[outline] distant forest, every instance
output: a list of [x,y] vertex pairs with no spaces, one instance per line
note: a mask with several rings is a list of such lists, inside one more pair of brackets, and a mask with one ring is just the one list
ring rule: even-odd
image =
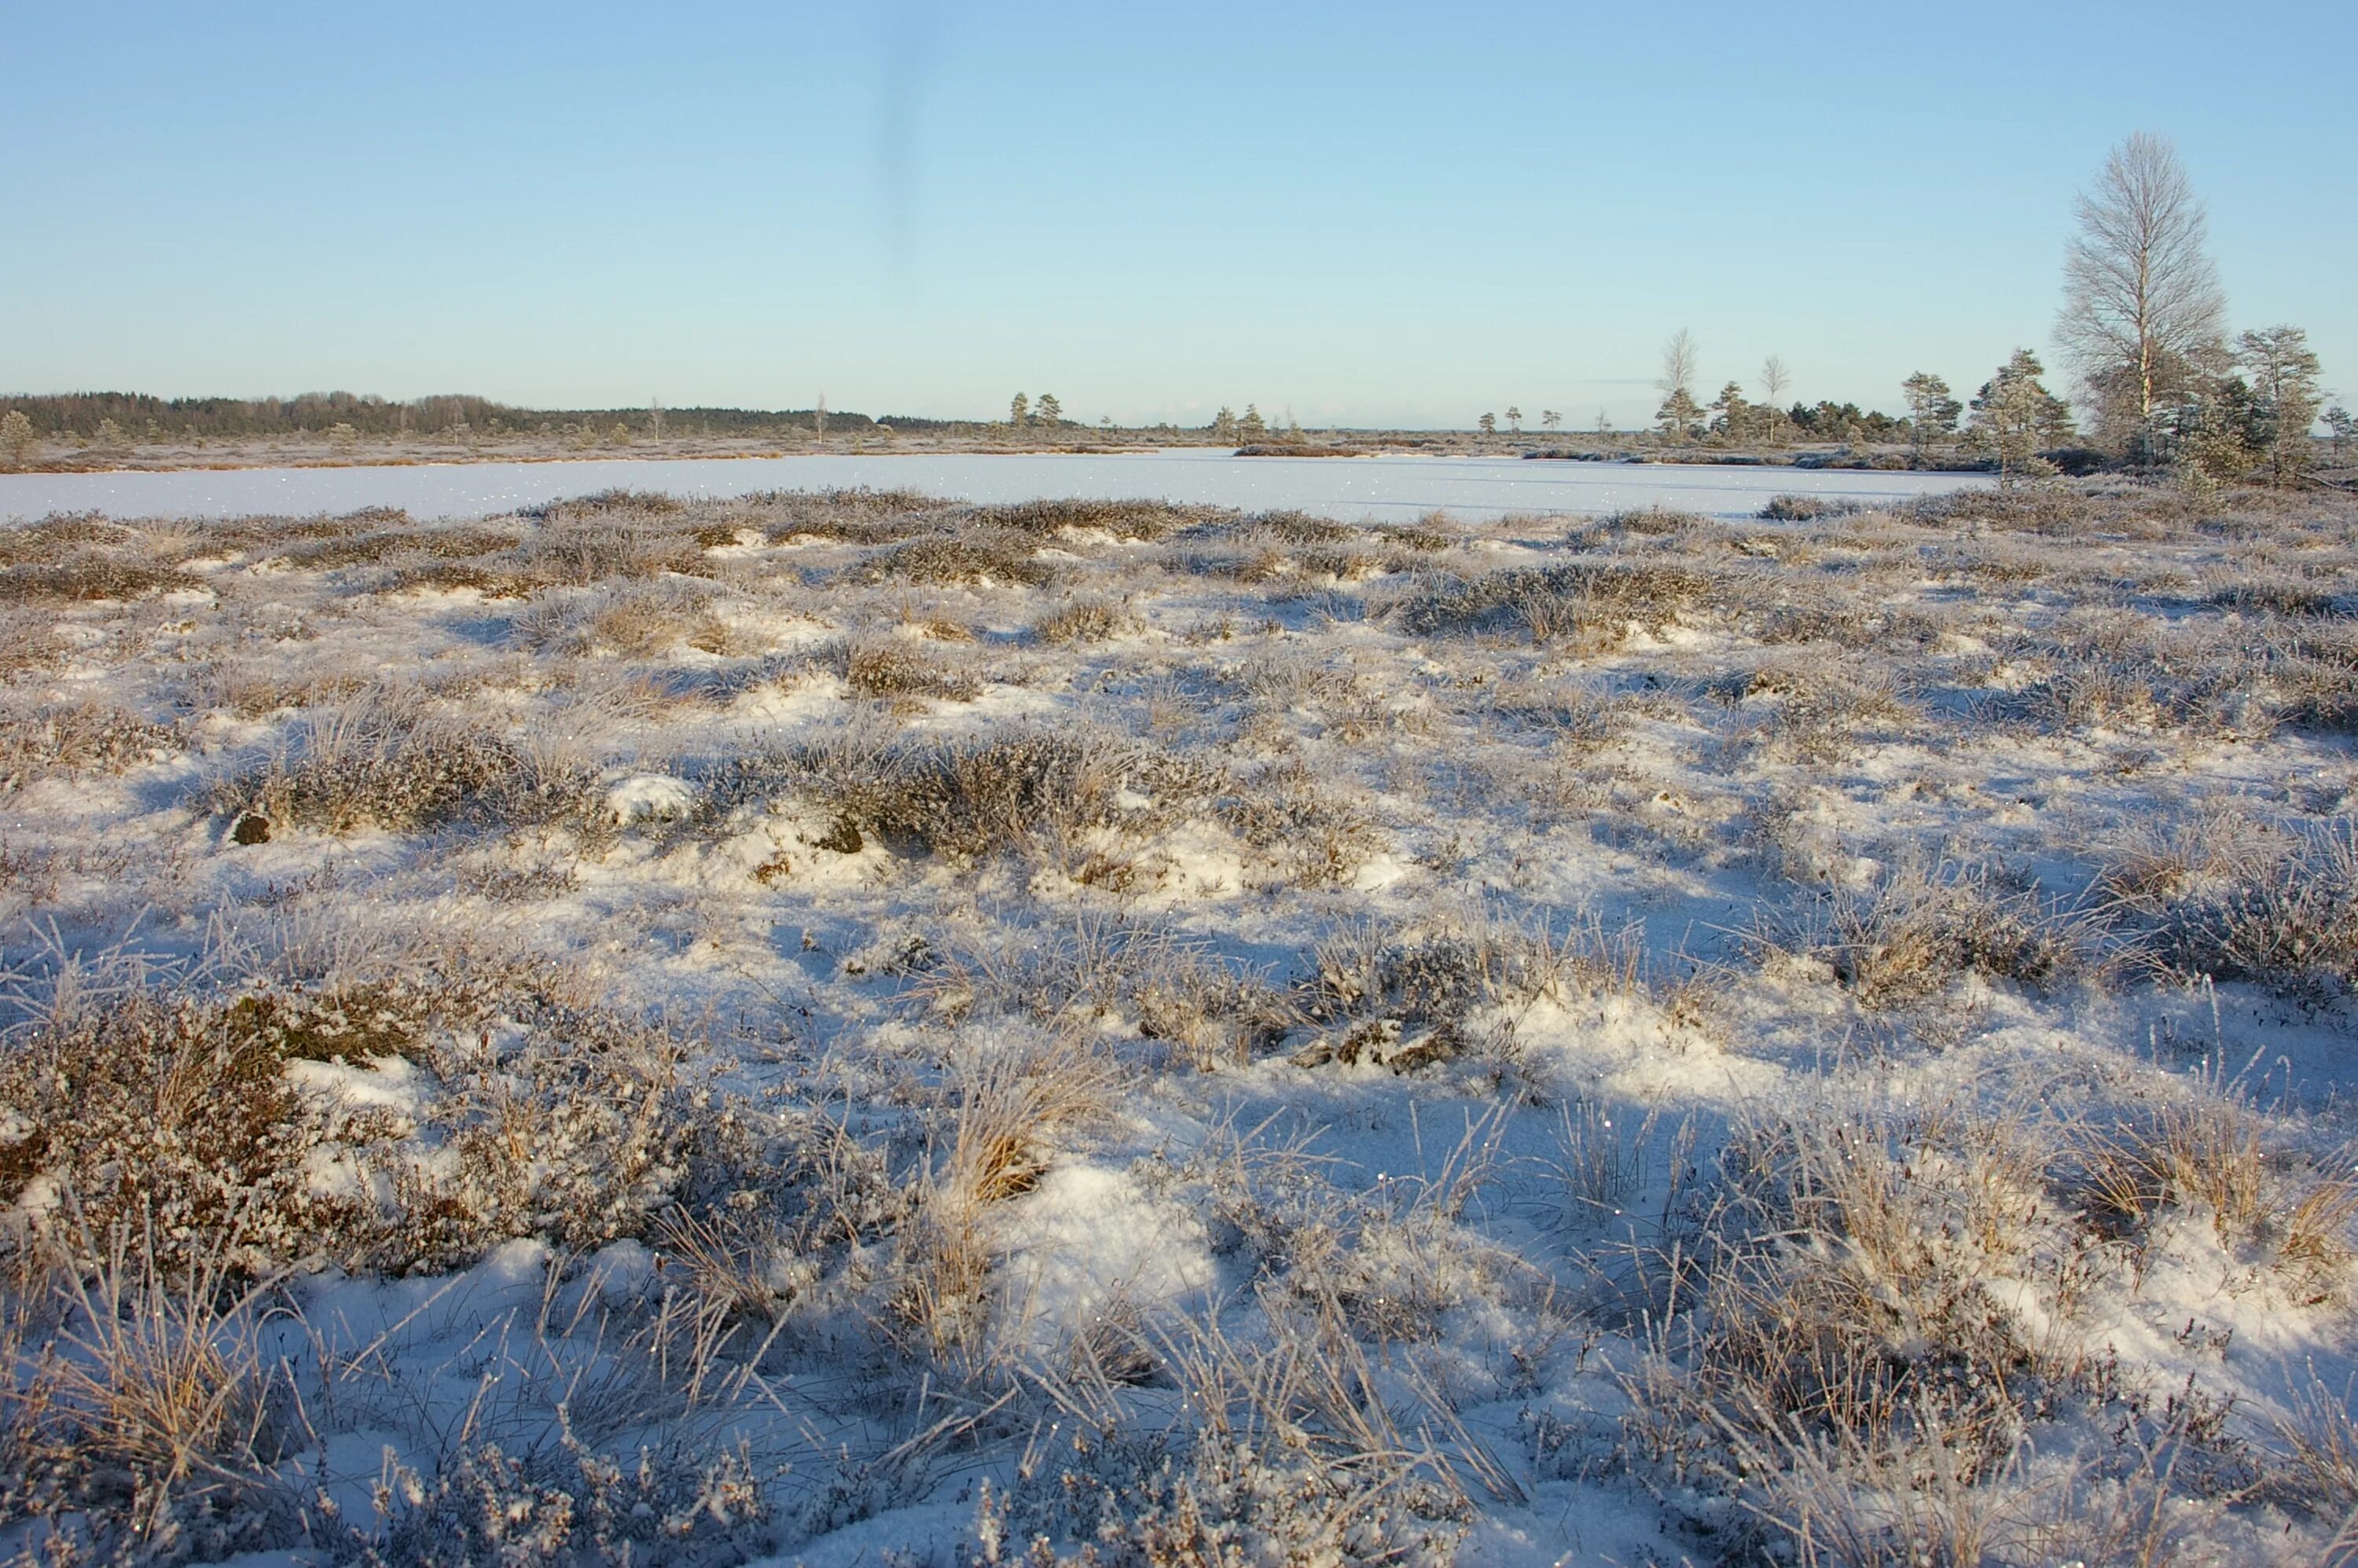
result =
[[[21,409],[38,435],[88,434],[108,420],[127,436],[239,438],[324,433],[342,424],[362,437],[431,436],[452,431],[474,433],[560,431],[587,423],[602,431],[621,423],[638,436],[656,433],[758,436],[812,431],[818,412],[708,407],[546,410],[507,406],[472,395],[450,395],[400,401],[334,391],[281,399],[178,398],[116,393],[0,396],[0,409]],[[880,418],[830,408],[825,416],[828,430],[852,436],[884,425],[902,431],[956,429],[960,422],[893,416]]]

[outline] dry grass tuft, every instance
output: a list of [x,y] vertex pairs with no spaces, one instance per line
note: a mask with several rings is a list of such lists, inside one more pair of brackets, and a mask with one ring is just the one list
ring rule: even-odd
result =
[[2287,830],[2231,815],[2214,815],[2178,827],[2150,830],[2127,841],[2106,871],[2105,885],[2141,958],[2160,973],[2257,981],[2289,992],[2339,994],[2358,979],[2358,830],[2348,820]]
[[1002,1042],[982,1046],[957,1064],[946,1148],[938,1149],[917,1187],[914,1217],[901,1233],[892,1308],[899,1320],[918,1335],[922,1349],[937,1357],[960,1357],[979,1350],[989,1324],[990,1209],[1030,1190],[1045,1172],[1059,1137],[1105,1114],[1116,1080],[1111,1061],[1076,1035],[1060,1034],[1042,1043]]
[[2006,879],[1987,865],[1904,864],[1861,888],[1840,888],[1813,895],[1795,911],[1763,920],[1751,935],[1756,951],[1799,953],[1823,961],[1864,1009],[1878,1011],[1918,1006],[1935,1000],[1965,972],[2044,988],[2087,969],[2093,955],[2088,920],[2040,900],[2035,889],[2009,886]]

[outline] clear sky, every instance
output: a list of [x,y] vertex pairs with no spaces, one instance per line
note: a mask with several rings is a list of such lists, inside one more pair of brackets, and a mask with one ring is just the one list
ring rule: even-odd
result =
[[1898,407],[1898,382],[1920,367],[1970,392],[2015,345],[2047,346],[2072,192],[2130,130],[2173,136],[2205,200],[2234,325],[2304,324],[2334,386],[2358,396],[2358,20],[2348,3],[1851,5],[1141,5],[766,4],[0,4],[0,391],[473,393],[535,406],[747,405],[979,416],[1002,413],[1011,391],[1055,392],[1075,417],[1201,422],[1222,402],[1318,424],[1466,424],[1486,408],[1643,422],[1663,337],[1692,328],[1708,391],[1780,353],[1801,395]]

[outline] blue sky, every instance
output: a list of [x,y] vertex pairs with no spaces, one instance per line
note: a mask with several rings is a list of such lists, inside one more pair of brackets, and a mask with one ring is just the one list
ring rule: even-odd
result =
[[2172,135],[2205,199],[2234,325],[2306,325],[2333,384],[2358,397],[2358,114],[2353,7],[2076,5],[1443,7],[1430,5],[0,5],[0,390],[473,392],[539,406],[731,404],[985,416],[1017,389],[1055,392],[1076,417],[1201,422],[1222,402],[1320,423],[1466,425],[1486,408],[1642,421],[1662,338],[1690,327],[1709,390],[1780,353],[1800,394],[1897,407],[1901,378],[1929,368],[1968,393],[2017,343],[2046,348],[2072,192],[2132,129]]

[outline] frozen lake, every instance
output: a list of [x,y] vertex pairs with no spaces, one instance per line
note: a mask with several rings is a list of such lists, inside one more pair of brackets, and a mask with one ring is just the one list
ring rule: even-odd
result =
[[1345,521],[1402,521],[1436,510],[1473,517],[1515,513],[1597,514],[1653,504],[1728,518],[1752,516],[1773,496],[1790,492],[1887,503],[1990,482],[1985,476],[1531,460],[1507,458],[1400,456],[1357,459],[1239,459],[1217,449],[1184,449],[1112,455],[825,454],[744,460],[616,460],[66,474],[0,474],[0,518],[25,521],[63,512],[197,519],[251,514],[341,514],[374,506],[400,507],[417,518],[475,517],[616,487],[718,499],[763,491],[894,487],[986,503],[1046,498],[1158,499],[1257,510],[1296,509]]

